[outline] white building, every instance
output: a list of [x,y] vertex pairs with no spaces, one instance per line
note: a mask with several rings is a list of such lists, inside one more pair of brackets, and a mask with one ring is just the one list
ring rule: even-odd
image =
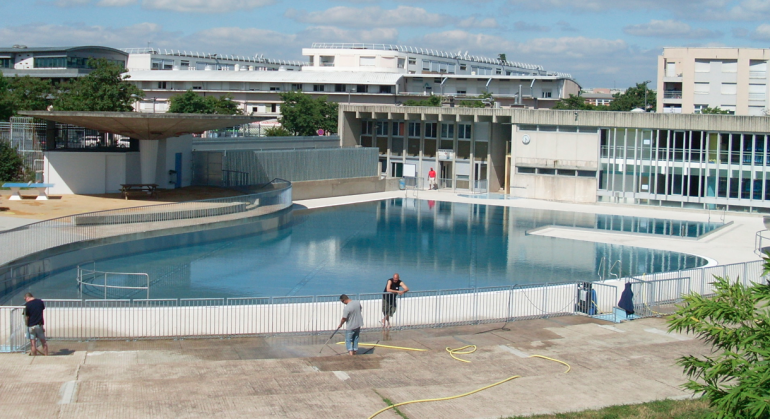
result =
[[668,113],[697,113],[705,107],[725,109],[737,115],[761,116],[766,114],[768,107],[768,74],[767,69],[770,58],[770,49],[744,48],[664,48],[663,55],[658,58],[657,103],[657,112]]
[[343,103],[398,105],[408,100],[423,100],[435,94],[443,96],[449,101],[478,100],[478,96],[489,93],[497,106],[549,108],[558,100],[580,92],[580,87],[569,74],[547,71],[536,65],[498,60],[458,53],[382,44],[315,44],[302,50],[309,61],[304,65],[266,60],[258,63],[244,57],[221,56],[216,54],[197,54],[150,50],[125,50],[130,53],[128,65],[130,81],[146,92],[146,99],[137,105],[141,112],[166,112],[170,97],[190,89],[197,91],[202,95],[231,95],[247,113],[273,117],[280,115],[280,92],[299,91],[318,96],[325,95],[331,101]]

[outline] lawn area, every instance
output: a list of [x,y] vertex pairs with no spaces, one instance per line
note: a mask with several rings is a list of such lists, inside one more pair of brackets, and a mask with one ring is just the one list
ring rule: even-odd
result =
[[702,399],[676,401],[671,399],[640,404],[613,406],[602,409],[552,415],[521,416],[511,417],[507,419],[562,419],[701,419],[710,413],[707,400]]

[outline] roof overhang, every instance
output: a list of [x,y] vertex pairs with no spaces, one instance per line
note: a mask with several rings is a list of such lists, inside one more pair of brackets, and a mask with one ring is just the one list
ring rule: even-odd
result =
[[258,117],[246,116],[214,115],[204,114],[181,114],[175,113],[151,114],[132,112],[76,112],[54,111],[23,111],[20,115],[72,125],[120,135],[141,140],[159,140],[194,133],[246,124],[263,119]]

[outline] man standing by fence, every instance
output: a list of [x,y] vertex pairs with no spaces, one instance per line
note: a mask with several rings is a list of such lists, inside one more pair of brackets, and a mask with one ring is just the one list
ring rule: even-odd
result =
[[351,300],[346,294],[340,295],[340,300],[345,306],[343,312],[343,316],[339,325],[338,329],[342,327],[343,324],[347,323],[347,328],[345,338],[346,345],[349,355],[354,355],[357,353],[360,330],[363,325],[363,321],[361,312],[362,308],[360,302]]
[[[25,293],[25,304],[24,315],[26,319],[28,339],[30,339],[31,349],[30,355],[34,356],[38,353],[48,356],[48,347],[45,335],[43,311],[45,310],[45,306],[42,300],[36,298],[30,293]],[[36,342],[38,338],[43,348],[43,353],[38,349]]]
[[428,173],[429,187],[430,190],[437,189],[435,186],[436,186],[436,174],[435,170],[431,167]]
[[384,317],[381,323],[384,328],[390,328],[390,319],[396,311],[397,303],[397,295],[402,295],[410,290],[408,286],[400,280],[399,274],[395,273],[392,278],[388,279],[386,286],[383,292],[383,301],[382,310]]

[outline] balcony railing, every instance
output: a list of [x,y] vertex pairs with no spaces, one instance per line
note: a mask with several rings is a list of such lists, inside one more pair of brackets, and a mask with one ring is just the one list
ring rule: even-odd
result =
[[682,91],[665,91],[664,94],[664,99],[681,99],[682,97]]

